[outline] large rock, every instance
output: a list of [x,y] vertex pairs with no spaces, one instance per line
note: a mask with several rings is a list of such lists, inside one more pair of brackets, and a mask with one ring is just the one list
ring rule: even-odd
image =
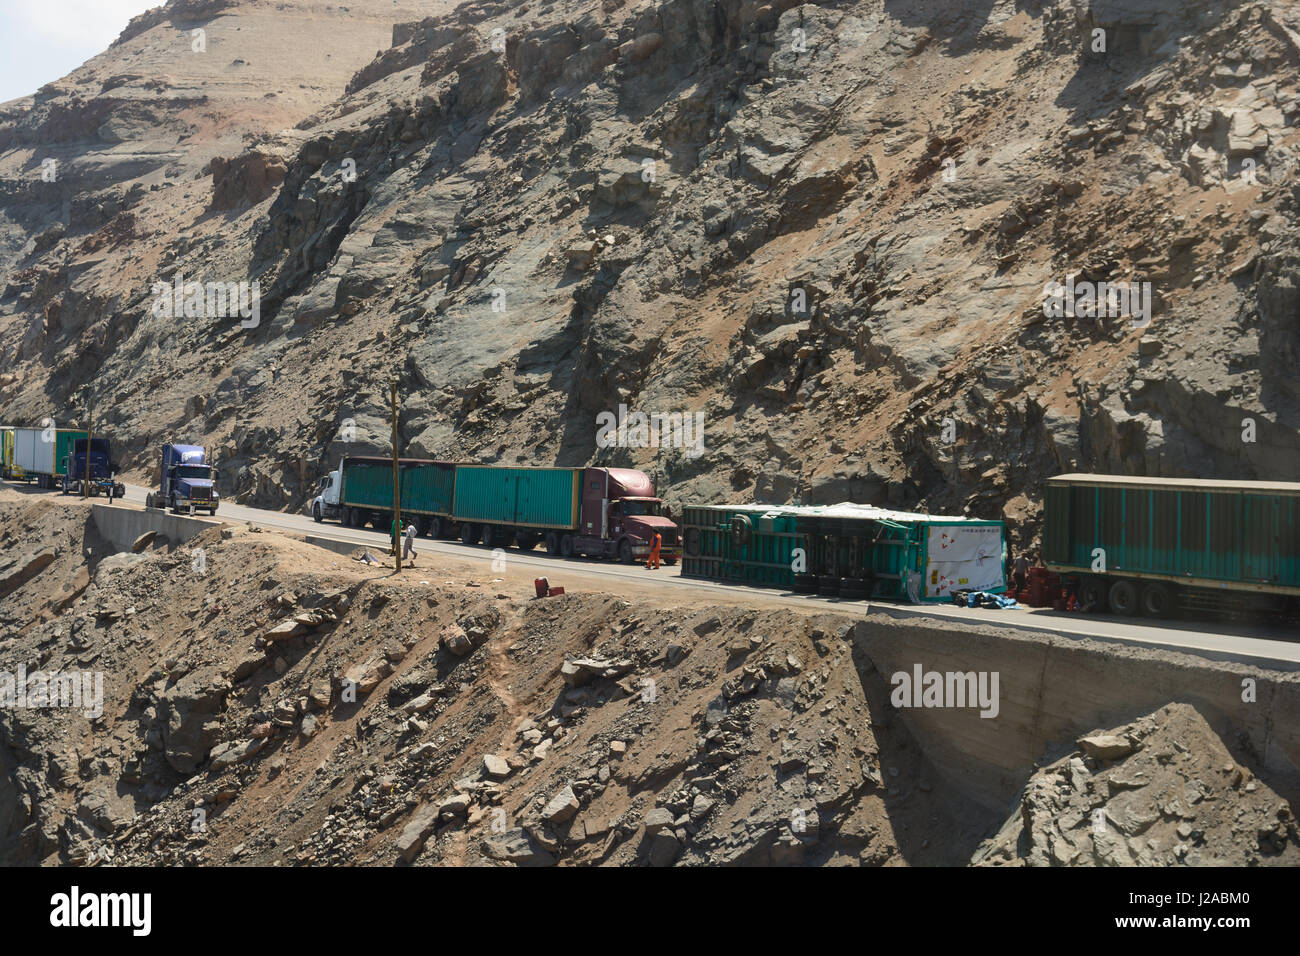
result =
[[523,828],[514,828],[499,834],[492,834],[484,838],[481,845],[483,853],[491,859],[513,863],[519,866],[547,866],[554,865],[556,861],[555,856],[538,846]]
[[36,576],[54,561],[56,554],[53,549],[47,548],[13,560],[0,568],[0,597],[6,596]]
[[1125,737],[1113,735],[1095,735],[1079,738],[1078,744],[1088,756],[1102,760],[1115,760],[1131,754],[1135,749],[1134,743]]
[[395,847],[400,857],[408,863],[418,857],[430,835],[436,826],[441,810],[437,805],[425,803],[418,809],[396,840]]
[[562,823],[574,817],[578,812],[581,805],[571,787],[565,785],[548,803],[542,811],[542,817],[550,823]]
[[217,716],[225,708],[226,698],[231,685],[215,666],[198,669],[183,677],[162,695],[158,709],[165,759],[177,771],[184,774],[192,774],[207,757],[216,739],[220,726]]

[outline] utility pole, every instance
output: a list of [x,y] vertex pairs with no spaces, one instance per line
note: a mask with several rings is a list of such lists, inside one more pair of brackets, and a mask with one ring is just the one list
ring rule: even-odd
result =
[[[91,386],[88,382],[85,387],[87,404],[87,421],[86,428],[87,434],[84,466],[83,467],[83,481],[82,498],[89,498],[91,450],[93,436],[93,394]],[[72,457],[75,462],[75,441]]]
[[401,530],[400,489],[398,455],[398,426],[399,414],[397,381],[395,376],[390,383],[391,415],[391,439],[393,468],[394,526],[397,530],[397,534],[392,536],[395,560],[395,571],[401,573],[401,559],[400,536]]

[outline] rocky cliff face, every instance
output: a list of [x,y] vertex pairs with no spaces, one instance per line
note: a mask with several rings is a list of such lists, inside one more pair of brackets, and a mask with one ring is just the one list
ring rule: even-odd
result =
[[[1068,469],[1291,480],[1298,474],[1296,122],[1300,121],[1300,15],[1284,2],[854,2],[797,5],[754,0],[432,4],[388,18],[382,6],[232,3],[173,3],[132,23],[115,46],[70,77],[0,111],[0,348],[0,419],[69,418],[80,382],[92,378],[121,459],[143,471],[169,435],[215,446],[232,493],[255,505],[298,506],[337,454],[386,446],[388,381],[396,374],[403,393],[401,437],[405,454],[501,462],[634,465],[657,471],[670,500],[854,500],[1007,517],[1033,534],[1041,478]],[[620,408],[647,413],[704,413],[704,448],[598,448],[596,416]],[[1047,285],[1132,282],[1149,291],[1150,318],[1044,315]],[[155,283],[258,282],[259,317],[164,313]],[[205,30],[206,52],[191,52],[193,28]],[[57,182],[41,181],[48,158],[59,160]]]

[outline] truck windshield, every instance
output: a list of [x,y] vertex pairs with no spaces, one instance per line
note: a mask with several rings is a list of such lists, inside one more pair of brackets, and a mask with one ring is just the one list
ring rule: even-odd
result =
[[210,478],[210,471],[209,466],[181,466],[176,469],[177,478],[196,479],[206,479]]
[[661,514],[659,502],[635,501],[627,501],[625,500],[620,503],[621,507],[621,513],[626,516],[642,515],[651,516],[657,516]]

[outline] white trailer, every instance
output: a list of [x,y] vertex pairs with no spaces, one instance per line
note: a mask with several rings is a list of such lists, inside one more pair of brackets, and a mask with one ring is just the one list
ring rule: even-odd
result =
[[85,430],[48,428],[32,428],[14,427],[13,432],[13,448],[10,468],[13,478],[26,481],[35,479],[41,488],[54,489],[67,470],[67,460],[75,440],[86,437]]

